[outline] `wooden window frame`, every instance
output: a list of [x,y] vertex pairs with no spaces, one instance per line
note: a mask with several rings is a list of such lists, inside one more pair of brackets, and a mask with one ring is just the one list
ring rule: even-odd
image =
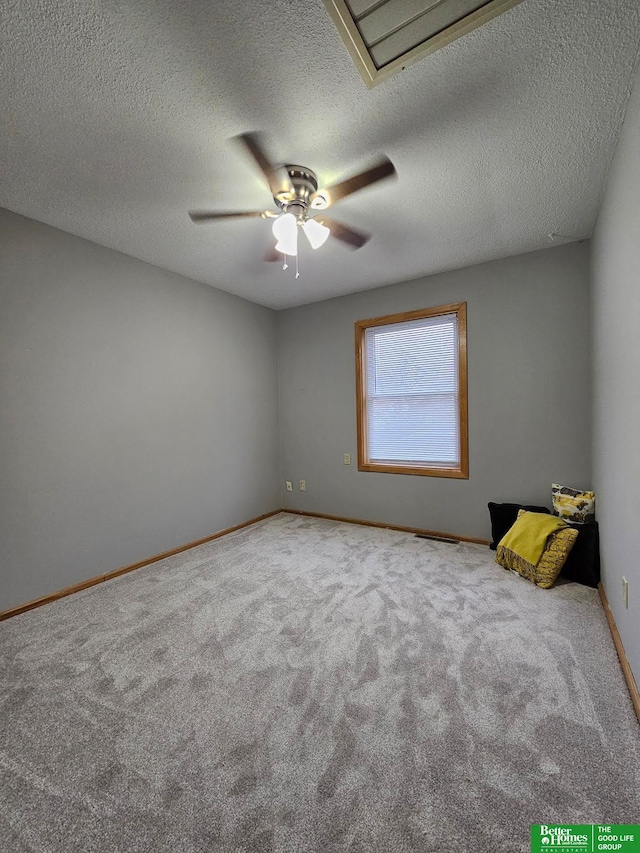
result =
[[[469,478],[468,441],[468,390],[466,301],[432,308],[401,313],[357,321],[355,325],[357,439],[358,463],[358,471],[417,475],[463,479]],[[458,405],[460,452],[460,463],[458,467],[440,467],[412,462],[405,464],[371,462],[368,457],[367,438],[365,356],[365,333],[368,328],[430,318],[447,314],[456,314],[458,330]]]

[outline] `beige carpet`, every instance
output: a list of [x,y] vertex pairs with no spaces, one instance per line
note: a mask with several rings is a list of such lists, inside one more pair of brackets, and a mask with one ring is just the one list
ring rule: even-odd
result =
[[486,547],[431,542],[402,533],[281,514],[258,525],[0,624],[0,846],[7,852],[164,851],[403,853],[526,853],[531,822],[631,822],[640,820],[640,735],[596,590],[568,583],[546,592],[499,568]]

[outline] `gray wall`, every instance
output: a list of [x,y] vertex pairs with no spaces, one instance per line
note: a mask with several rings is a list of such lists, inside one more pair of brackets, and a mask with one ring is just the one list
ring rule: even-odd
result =
[[275,316],[274,312],[11,213],[0,210],[0,610],[207,535],[279,507],[279,489]]
[[[591,486],[589,246],[572,244],[284,311],[278,314],[282,478],[294,480],[295,492],[282,491],[283,504],[288,507],[485,538],[491,537],[487,501],[530,501],[550,505],[551,481],[582,488]],[[357,471],[356,446],[354,328],[355,320],[460,301],[468,302],[470,478],[463,480]],[[343,465],[343,452],[351,452],[353,465]],[[297,489],[299,479],[308,481],[305,494]]]
[[[640,685],[640,558],[638,550],[638,505],[636,493],[640,486],[640,249],[640,81],[638,76],[629,104],[592,242],[594,350],[594,481],[597,491],[597,512],[601,527],[603,570],[603,583],[636,681]],[[623,575],[629,580],[629,609],[623,607],[621,591]]]
[[[281,506],[488,538],[487,500],[522,500],[548,504],[551,480],[590,487],[590,420],[588,247],[574,244],[284,311],[278,314],[14,214],[0,210],[0,472],[0,610],[222,529]],[[358,319],[463,300],[468,302],[470,473],[469,481],[356,471],[354,322]],[[278,463],[278,388],[276,358],[276,320],[278,328],[281,469]],[[307,493],[284,491],[284,479],[307,479]],[[352,466],[341,464],[344,451],[352,453]]]

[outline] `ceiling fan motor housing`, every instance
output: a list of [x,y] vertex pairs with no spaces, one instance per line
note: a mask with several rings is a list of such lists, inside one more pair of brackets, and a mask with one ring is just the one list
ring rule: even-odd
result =
[[307,205],[301,203],[296,200],[284,206],[283,211],[294,215],[298,224],[303,224],[307,219],[309,210]]
[[277,205],[284,211],[294,214],[298,220],[306,217],[310,204],[311,196],[317,193],[318,183],[316,174],[311,170],[305,167],[297,165],[286,165],[285,167],[293,187],[293,195],[285,191],[275,195],[274,199]]

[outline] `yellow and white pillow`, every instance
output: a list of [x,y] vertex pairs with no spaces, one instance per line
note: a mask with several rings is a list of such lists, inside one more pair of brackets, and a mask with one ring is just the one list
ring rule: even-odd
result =
[[586,523],[595,521],[595,491],[581,491],[553,483],[552,488],[552,498],[553,514],[567,521],[578,523]]

